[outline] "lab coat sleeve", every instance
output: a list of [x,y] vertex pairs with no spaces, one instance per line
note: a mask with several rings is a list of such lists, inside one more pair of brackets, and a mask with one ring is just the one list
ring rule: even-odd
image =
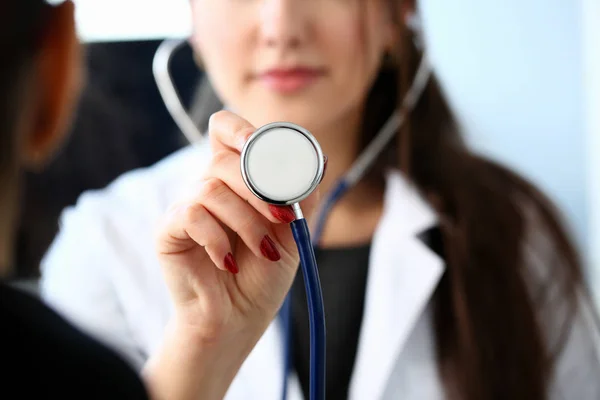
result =
[[124,260],[118,253],[115,245],[110,239],[115,239],[107,228],[110,223],[104,212],[105,207],[95,193],[86,193],[80,199],[76,207],[67,209],[62,215],[60,231],[42,262],[41,294],[44,300],[73,324],[121,354],[134,368],[139,369],[143,364],[144,358],[131,334],[127,321],[121,307],[121,300],[114,286],[114,272],[123,267]]
[[589,303],[581,301],[579,305],[579,309],[573,320],[568,337],[558,359],[550,400],[569,400],[573,399],[590,400],[600,399],[600,365],[598,328],[593,319],[592,313],[597,311],[589,308]]
[[532,214],[532,228],[525,250],[528,263],[527,277],[531,285],[532,297],[538,312],[538,316],[548,348],[553,354],[558,347],[557,356],[550,388],[549,400],[600,400],[600,335],[596,307],[590,300],[584,297],[582,288],[578,289],[574,307],[565,301],[563,280],[559,279],[566,269],[558,255],[552,242],[545,233],[538,219]]

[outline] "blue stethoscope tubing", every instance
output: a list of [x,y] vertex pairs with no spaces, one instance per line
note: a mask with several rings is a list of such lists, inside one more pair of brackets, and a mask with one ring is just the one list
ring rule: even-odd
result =
[[[293,221],[290,225],[299,251],[301,268],[303,275],[305,288],[307,296],[307,305],[309,313],[310,345],[309,400],[325,399],[326,377],[326,340],[324,307],[322,299],[322,293],[314,250],[322,234],[326,220],[326,217],[337,202],[347,191],[351,187],[346,179],[341,179],[323,203],[315,227],[312,239],[305,219]],[[282,394],[282,400],[287,400],[288,378],[293,362],[293,356],[291,312],[291,291],[286,297],[280,311],[279,317],[283,328],[284,338],[284,360]]]
[[[312,241],[307,223],[304,218],[293,221],[290,225],[298,248],[306,293],[309,316],[310,344],[309,393],[309,400],[325,399],[326,377],[326,327],[322,292],[314,250],[321,236],[325,220],[322,216],[328,215],[333,206],[346,192],[349,188],[345,180],[342,180],[324,203],[314,233]],[[283,327],[284,337],[284,373],[282,391],[282,399],[287,400],[288,378],[293,362],[293,355],[291,317],[291,293],[288,293],[281,308],[279,316]]]
[[[326,360],[326,330],[324,308],[322,293],[314,250],[310,236],[308,225],[305,219],[301,218],[294,221],[290,224],[294,238],[298,248],[305,286],[309,316],[310,342],[309,396],[310,400],[325,400]],[[286,336],[286,353],[289,359],[286,363],[291,363],[291,347]],[[288,324],[290,313],[289,294],[286,299],[288,310]],[[292,366],[286,365],[286,371]],[[285,379],[285,386],[287,386],[287,379]],[[288,336],[291,336],[291,328]]]

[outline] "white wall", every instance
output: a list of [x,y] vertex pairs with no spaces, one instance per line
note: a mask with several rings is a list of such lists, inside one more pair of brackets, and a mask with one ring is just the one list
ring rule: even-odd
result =
[[[187,37],[191,31],[191,19],[189,13],[189,0],[73,0],[76,6],[76,15],[79,27],[79,33],[82,40],[88,42],[150,39]],[[51,0],[50,3],[59,3],[63,0]]]
[[495,2],[476,0],[420,0],[429,49],[434,64],[454,107],[472,142],[482,151],[510,165],[535,181],[563,207],[581,247],[586,247],[585,239],[588,228],[585,147],[583,116],[582,52],[581,16],[579,3],[571,0],[504,0]]
[[591,265],[595,268],[598,287],[597,291],[600,299],[600,0],[583,0],[583,8],[584,24],[583,28],[584,42],[584,86],[586,94],[585,125],[588,138],[588,164],[589,168],[588,183],[590,190],[590,237],[589,244]]

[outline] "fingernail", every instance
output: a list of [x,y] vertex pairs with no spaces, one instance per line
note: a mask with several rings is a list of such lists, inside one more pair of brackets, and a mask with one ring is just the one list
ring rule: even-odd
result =
[[231,273],[233,274],[237,274],[239,272],[239,268],[232,254],[233,253],[228,253],[225,258],[224,263],[225,268]]
[[271,238],[267,234],[261,242],[260,246],[260,250],[263,255],[264,256],[271,261],[277,261],[281,258],[280,254],[275,246],[275,244]]
[[325,175],[327,170],[328,160],[328,156],[326,155],[324,155],[324,163],[323,172],[320,183],[321,183]]
[[290,223],[296,219],[294,212],[290,206],[278,206],[270,204],[269,209],[273,216],[280,221],[284,223]]

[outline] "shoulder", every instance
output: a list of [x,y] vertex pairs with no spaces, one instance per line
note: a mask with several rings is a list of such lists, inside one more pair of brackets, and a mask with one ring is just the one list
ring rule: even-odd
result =
[[133,170],[122,175],[105,188],[85,192],[80,196],[75,205],[65,209],[61,217],[59,237],[65,230],[87,232],[96,228],[109,229],[120,229],[132,224],[138,227],[143,227],[156,221],[168,207],[172,203],[185,193],[199,178],[210,160],[210,151],[208,146],[201,145],[196,147],[189,146],[173,154],[150,167]]
[[81,210],[92,209],[96,211],[109,212],[118,210],[137,213],[150,212],[163,209],[180,195],[190,185],[197,181],[210,160],[210,151],[207,146],[201,145],[197,147],[189,146],[180,150],[150,167],[133,170],[122,175],[104,189],[85,192],[79,199],[75,207],[69,210],[76,212]]
[[[91,191],[82,194],[75,205],[66,209],[61,216],[59,231],[41,262],[41,289],[45,299],[61,310],[78,317],[79,322],[86,321],[93,327],[100,329],[118,326],[120,312],[114,293],[118,291],[129,300],[143,285],[132,276],[154,276],[157,261],[152,250],[157,224],[166,209],[197,180],[210,159],[210,153],[208,147],[201,146],[182,149],[151,167],[132,171],[121,176],[104,189]],[[100,309],[104,311],[104,320],[98,315],[90,316],[90,308],[98,314]],[[104,323],[99,327],[99,319]]]
[[10,378],[4,381],[9,387],[13,385],[25,397],[33,395],[42,387],[45,395],[61,394],[61,398],[89,398],[142,399],[146,398],[144,386],[134,371],[130,369],[122,359],[101,345],[74,328],[58,315],[34,297],[0,284],[0,312],[4,328],[0,331],[3,360],[8,366],[7,370]]

